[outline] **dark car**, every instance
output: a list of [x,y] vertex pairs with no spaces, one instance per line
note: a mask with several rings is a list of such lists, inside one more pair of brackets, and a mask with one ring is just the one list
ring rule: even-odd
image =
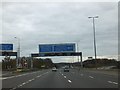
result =
[[64,70],[64,72],[69,72],[69,67],[65,67]]

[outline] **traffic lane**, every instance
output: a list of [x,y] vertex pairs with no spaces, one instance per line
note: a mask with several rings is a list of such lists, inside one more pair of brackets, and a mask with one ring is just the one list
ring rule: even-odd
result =
[[71,87],[74,88],[98,88],[102,86],[98,85],[99,86],[95,85],[97,83],[95,83],[91,80],[90,79],[83,76],[84,75],[80,76],[77,72],[72,73],[70,72],[63,72],[63,76],[67,78],[67,80],[70,80],[71,82]]
[[[97,79],[99,80],[103,80],[105,82],[106,81],[110,81],[118,83],[118,75],[110,75],[102,73],[93,72],[89,71],[83,71],[81,72],[86,74],[86,72],[88,76],[92,76]],[[117,85],[117,84],[116,83],[116,85]]]
[[74,70],[70,70],[70,72],[63,72],[64,76],[65,76],[72,81],[72,87],[75,88],[117,88],[119,87],[115,84],[109,83],[108,81],[104,81],[104,77],[103,79],[99,79],[99,81],[96,77],[95,79],[94,76],[90,76],[87,72],[85,73],[86,72],[82,73],[84,72],[79,73],[78,71]]
[[118,88],[118,79],[117,75],[111,75],[97,72],[86,71],[82,70],[84,71],[80,70],[83,71],[80,73],[82,73],[88,77],[92,79],[98,79],[95,81],[98,81],[104,84],[108,87],[113,88]]
[[27,75],[23,74],[15,76],[11,77],[13,78],[9,77],[7,79],[3,79],[2,82],[2,87],[5,88],[12,88],[22,83],[35,77],[38,75],[45,73],[46,72],[50,70],[44,70],[35,72],[27,73],[25,74]]
[[52,71],[47,74],[40,77],[31,82],[26,84],[19,88],[70,88],[71,87],[69,82],[62,76],[59,70],[56,72],[52,72]]
[[[75,71],[76,72],[83,73],[85,75],[90,76],[88,77],[94,76],[92,77],[99,79],[97,80],[101,80],[101,79],[105,81],[110,81],[118,83],[118,75],[111,75],[102,73],[89,71],[87,69],[87,71],[83,69],[82,71],[82,69],[78,71],[77,70],[73,70],[73,73]],[[71,71],[72,71],[72,70],[71,69]],[[88,74],[86,74],[86,73],[87,73]]]

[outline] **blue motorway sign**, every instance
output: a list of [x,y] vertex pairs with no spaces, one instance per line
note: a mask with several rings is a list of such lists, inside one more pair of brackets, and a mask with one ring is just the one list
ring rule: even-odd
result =
[[5,51],[13,51],[13,44],[0,44],[0,50]]
[[65,44],[40,44],[39,47],[39,52],[41,53],[43,53],[48,52],[46,53],[50,52],[54,52],[52,53],[57,52],[75,52],[75,43],[69,43]]

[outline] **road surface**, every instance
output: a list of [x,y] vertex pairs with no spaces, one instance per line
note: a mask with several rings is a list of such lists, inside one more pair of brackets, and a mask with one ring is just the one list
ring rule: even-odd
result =
[[58,71],[56,72],[52,72],[52,70],[50,69],[46,70],[45,70],[33,72],[23,74],[15,76],[7,77],[3,77],[2,79],[3,85],[2,83],[3,88],[9,88],[10,90],[14,90],[18,88],[118,88],[118,77],[116,76],[110,75],[99,73],[90,72],[82,70],[79,71],[74,69],[70,69],[70,72],[64,72],[63,69],[58,69]]

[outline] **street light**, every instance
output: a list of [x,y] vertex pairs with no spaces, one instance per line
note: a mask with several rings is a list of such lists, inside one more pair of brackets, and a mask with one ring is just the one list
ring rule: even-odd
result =
[[20,56],[20,38],[16,37],[13,38],[16,38],[18,40],[18,44],[17,55],[16,66],[18,69],[19,61],[18,63]]
[[95,23],[94,19],[99,17],[97,16],[92,16],[94,17],[89,17],[87,18],[92,18],[93,20],[93,27],[94,39],[94,49],[95,57],[95,61],[96,63],[97,56],[96,52],[97,54],[96,49],[96,41],[95,28]]
[[[77,50],[78,53],[79,51],[79,47],[78,42],[76,42]],[[78,57],[78,64],[79,62],[79,55]]]
[[[77,57],[78,61],[79,64],[79,61],[81,65],[81,68],[83,68],[82,57],[81,55],[81,61],[80,61],[79,60],[79,55],[78,58]],[[79,51],[79,41],[77,41],[76,43],[77,49],[76,47],[78,53]]]

